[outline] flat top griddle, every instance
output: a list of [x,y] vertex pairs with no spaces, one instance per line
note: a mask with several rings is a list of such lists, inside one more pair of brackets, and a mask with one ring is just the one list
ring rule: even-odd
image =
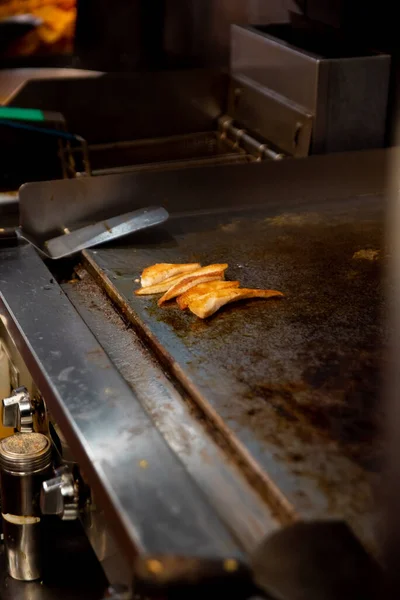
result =
[[[285,203],[284,209],[269,204],[250,210],[243,208],[176,214],[165,227],[134,240],[134,245],[121,245],[89,251],[86,258],[113,298],[159,354],[240,456],[260,490],[267,493],[284,518],[334,516],[347,518],[368,544],[372,539],[370,518],[364,519],[370,510],[370,474],[379,468],[379,450],[374,443],[379,417],[380,366],[382,355],[380,314],[383,293],[382,273],[383,198],[375,195],[309,203]],[[275,288],[286,293],[286,300],[248,301],[227,306],[205,322],[174,305],[158,308],[155,297],[135,297],[132,291],[139,286],[135,281],[144,267],[159,262],[190,262],[229,262],[228,278],[249,286]]]

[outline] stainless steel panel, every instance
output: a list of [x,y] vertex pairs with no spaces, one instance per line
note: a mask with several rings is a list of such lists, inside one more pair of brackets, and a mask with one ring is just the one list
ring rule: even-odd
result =
[[390,71],[390,56],[383,54],[354,56],[340,53],[341,49],[339,44],[337,54],[329,56],[309,52],[280,39],[249,27],[232,26],[232,39],[231,70],[234,75],[243,75],[268,88],[272,93],[276,93],[306,109],[313,115],[312,153],[356,150],[382,147],[384,142]]
[[[212,438],[186,395],[179,392],[163,372],[149,350],[145,348],[138,334],[131,328],[127,328],[125,323],[104,292],[84,270],[84,278],[80,281],[62,286],[69,298],[120,372],[135,392],[172,449],[176,453],[222,519],[228,523],[247,552],[253,550],[263,537],[279,526],[277,518],[249,484],[236,466],[231,456],[223,451]],[[89,536],[96,529],[95,525],[89,531]]]
[[[316,199],[329,188],[330,197],[345,197],[354,193],[369,193],[380,192],[384,185],[387,153],[383,151],[313,157],[302,160],[294,159],[243,165],[239,169],[234,166],[222,166],[218,168],[190,169],[181,172],[139,173],[26,184],[20,188],[20,218],[23,229],[33,237],[44,240],[60,233],[66,227],[74,228],[92,221],[101,219],[147,205],[150,200],[163,206],[170,212],[211,208],[217,202],[220,207],[231,207],[233,194],[249,199],[249,186],[251,185],[250,205],[261,204],[274,192],[277,205],[283,197],[301,198],[306,196],[310,202]],[[342,174],[341,178],[336,177],[338,172]]]
[[137,553],[187,555],[197,557],[241,557],[240,551],[180,462],[176,459],[129,387],[114,367],[104,351],[74,309],[34,250],[29,245],[1,252],[0,269],[0,304],[2,321],[12,335],[18,348],[58,424],[71,445],[71,449],[89,481],[104,511],[123,554],[132,561]]
[[66,79],[28,82],[14,98],[10,105],[29,108],[33,106],[42,110],[57,110],[63,114],[70,130],[77,133],[87,140],[90,145],[166,137],[212,131],[218,118],[226,109],[227,93],[229,82],[228,74],[218,70],[191,69],[185,70],[121,74],[111,73],[95,78]]
[[298,104],[315,115],[317,105],[318,91],[318,76],[319,62],[317,57],[293,48],[254,29],[233,25],[231,29],[231,71],[233,75],[244,75],[251,79]]
[[78,78],[82,77],[86,78],[97,77],[101,75],[101,72],[67,68],[23,68],[19,69],[2,70],[0,77],[0,104],[8,104],[24,85],[31,80]]
[[243,128],[249,130],[259,138],[273,143],[275,148],[292,156],[299,157],[308,156],[310,148],[313,122],[312,114],[292,102],[244,76],[237,75],[231,82],[230,104],[228,110],[229,115]]

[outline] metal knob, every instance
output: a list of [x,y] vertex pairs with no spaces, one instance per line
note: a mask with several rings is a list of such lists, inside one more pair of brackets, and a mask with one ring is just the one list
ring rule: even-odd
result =
[[25,387],[20,387],[15,389],[10,397],[4,398],[2,402],[2,422],[5,427],[11,427],[22,433],[29,433],[33,431],[33,412],[31,399],[29,393]]
[[68,468],[64,466],[57,469],[55,477],[49,480],[43,482],[40,499],[40,507],[43,515],[58,515],[62,520],[69,521],[74,520],[78,518],[79,508],[79,497],[77,484],[72,474]]

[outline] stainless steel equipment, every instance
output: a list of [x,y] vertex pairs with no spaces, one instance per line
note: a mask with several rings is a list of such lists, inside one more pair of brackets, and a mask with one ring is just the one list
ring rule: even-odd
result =
[[33,432],[33,421],[32,412],[33,412],[31,399],[28,390],[24,387],[17,388],[13,391],[12,396],[4,398],[2,402],[2,419],[4,427],[12,428],[22,433],[29,433]]
[[[250,27],[232,26],[230,74],[208,70],[149,73],[126,76],[114,75],[86,78],[31,81],[14,95],[10,103],[11,107],[35,107],[45,111],[56,110],[65,116],[69,129],[86,142],[73,148],[69,142],[63,156],[69,167],[63,167],[64,176],[114,174],[132,171],[181,169],[196,166],[239,164],[289,156],[302,157],[310,154],[383,147],[385,139],[390,69],[390,56],[325,36],[308,34],[289,25]],[[44,161],[38,157],[31,158],[37,172],[42,172]],[[31,180],[35,177],[32,168],[26,170]],[[54,168],[47,177],[54,178]],[[56,156],[55,164],[59,169],[59,160]],[[163,99],[162,108],[157,101]]]
[[9,104],[13,98],[26,83],[34,79],[45,80],[43,79],[72,78],[78,78],[82,77],[87,78],[101,76],[101,72],[92,71],[80,69],[58,68],[23,68],[17,69],[2,70],[0,80],[0,104],[5,105]]
[[[89,80],[32,81],[13,98],[12,106],[39,106],[44,110],[45,106],[54,105],[56,95],[58,109],[64,114],[70,130],[77,131],[87,140],[90,166],[89,170],[92,175],[111,174],[133,171],[182,169],[197,166],[229,164],[238,164],[282,157],[282,152],[254,134],[243,130],[239,121],[235,123],[228,113],[229,77],[223,72],[202,70],[153,73],[127,76],[111,75]],[[80,156],[74,152],[75,172],[84,173],[85,169]],[[87,104],[84,110],[81,106],[80,97],[85,97]],[[157,102],[160,97],[164,98],[162,106]],[[96,111],[89,109],[90,105],[96,105]]]
[[[297,134],[291,136],[289,148],[299,153],[299,149],[293,145],[297,135],[297,146],[301,146],[302,123],[307,116],[311,120],[312,134],[311,145],[301,154],[357,150],[384,146],[390,70],[390,55],[374,52],[334,37],[330,32],[306,34],[303,29],[297,30],[288,24],[254,27],[231,26],[231,71],[236,89],[240,92],[235,109],[235,118],[246,128],[264,134],[279,147],[290,151],[282,141],[286,127],[291,123],[294,131],[297,122]],[[261,119],[260,111],[251,110],[257,92],[264,99],[257,102],[257,106],[268,106]]]
[[[43,396],[51,426],[49,433],[62,462],[67,463],[74,480],[63,470],[44,488],[43,513],[77,515],[111,583],[165,589],[195,581],[199,588],[211,579],[227,591],[248,581],[247,559],[266,536],[296,520],[317,521],[335,518],[347,523],[372,556],[381,553],[371,492],[380,453],[374,442],[374,412],[380,356],[379,289],[381,260],[359,261],[353,255],[361,249],[381,250],[385,152],[369,152],[179,172],[147,173],[32,184],[21,191],[21,213],[25,226],[37,235],[49,236],[64,226],[77,226],[83,217],[81,207],[93,216],[131,209],[144,198],[162,199],[172,216],[170,223],[125,245],[84,252],[72,275],[58,270],[51,274],[31,246],[3,249],[0,261],[2,336],[10,346],[10,334],[34,381],[31,397]],[[186,260],[190,257],[209,260],[228,259],[232,273],[263,286],[268,276],[288,293],[288,302],[265,312],[259,304],[227,309],[209,323],[192,323],[189,317],[170,308],[160,311],[148,300],[138,301],[131,295],[141,268],[150,262]],[[39,408],[33,408],[32,421],[46,427]],[[71,481],[79,481],[79,509]],[[35,209],[26,202],[32,193],[36,199]],[[358,406],[363,397],[371,398],[371,405]],[[55,199],[62,210],[50,210]],[[320,277],[327,268],[330,279]],[[251,180],[251,205],[247,200]],[[323,351],[328,338],[329,354]]]
[[9,575],[15,579],[26,581],[38,580],[42,575],[41,563],[44,550],[41,533],[41,514],[39,508],[39,497],[42,482],[51,471],[51,457],[52,451],[50,442],[47,437],[39,433],[18,433],[0,441],[0,476],[2,523]]
[[[27,235],[41,242],[152,203],[165,206],[172,218],[145,233],[47,265],[35,249],[21,241],[12,248],[5,239],[0,254],[0,334],[6,389],[24,387],[5,400],[4,425],[43,434],[52,444],[52,469],[41,485],[40,522],[85,535],[88,570],[102,584],[57,590],[57,598],[85,596],[99,600],[106,594],[127,600],[137,595],[169,598],[214,595],[244,599],[260,596],[282,600],[327,597],[370,599],[382,580],[375,559],[382,560],[379,515],[373,493],[381,468],[383,450],[379,440],[381,363],[383,358],[382,287],[385,255],[382,237],[386,202],[385,176],[389,152],[380,151],[308,157],[318,152],[382,145],[388,88],[389,56],[366,52],[359,44],[312,47],[304,23],[291,20],[290,33],[286,27],[234,27],[231,72],[202,70],[101,76],[89,79],[29,82],[12,97],[11,105],[61,111],[70,129],[88,140],[92,177],[85,176],[77,157],[73,160],[75,179],[28,184],[20,190],[20,224]],[[287,300],[266,305],[251,302],[226,308],[204,323],[171,306],[160,309],[152,299],[133,296],[141,270],[152,262],[229,262],[229,275],[251,285],[280,287]],[[245,25],[251,11],[262,11],[262,2],[207,2],[182,2],[183,22],[197,22],[187,30],[188,65],[228,61],[227,42],[233,14]],[[134,38],[131,46],[146,63],[182,64],[179,47],[163,54],[159,37],[154,47],[141,48],[142,40]],[[43,566],[43,586],[30,588],[41,600],[51,598],[58,548],[53,535],[54,562]],[[164,5],[149,40],[160,35],[162,19],[181,28],[171,2]],[[150,2],[142,14],[132,2],[138,23],[149,18]],[[130,64],[133,55],[120,57],[120,63]],[[0,596],[9,588],[0,579]],[[98,564],[107,579],[99,577]]]
[[[72,231],[68,227],[63,228],[64,233],[50,239],[43,240],[30,236],[21,226],[12,232],[8,229],[4,229],[0,234],[0,238],[5,238],[8,242],[13,232],[16,239],[21,239],[30,243],[45,257],[55,260],[73,255],[84,249],[110,242],[115,240],[150,228],[165,222],[169,216],[166,210],[161,207],[148,207],[111,217],[99,222],[93,222]],[[31,198],[33,205],[35,199]],[[89,220],[87,214],[85,220]]]

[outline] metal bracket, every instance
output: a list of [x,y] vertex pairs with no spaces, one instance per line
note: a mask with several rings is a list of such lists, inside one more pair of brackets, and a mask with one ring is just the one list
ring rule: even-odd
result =
[[290,156],[299,157],[308,156],[310,149],[313,120],[313,116],[302,107],[279,94],[245,76],[237,75],[232,77],[228,108],[228,114],[238,126],[246,129],[256,137],[267,141],[280,151]]

